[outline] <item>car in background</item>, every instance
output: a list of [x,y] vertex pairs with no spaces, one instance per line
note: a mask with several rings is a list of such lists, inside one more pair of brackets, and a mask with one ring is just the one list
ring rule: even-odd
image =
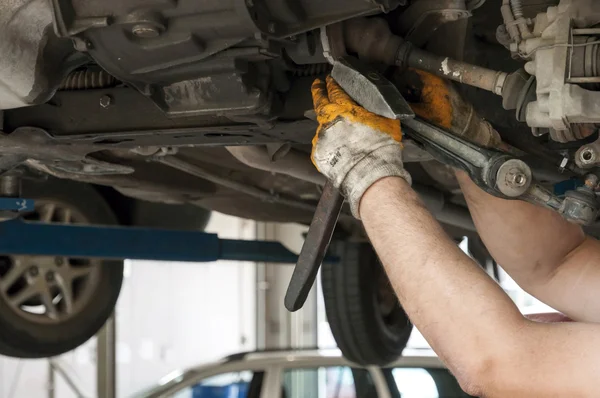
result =
[[132,398],[275,398],[456,398],[471,397],[462,390],[457,381],[440,360],[429,351],[427,356],[404,356],[395,362],[383,367],[372,366],[362,367],[343,358],[339,350],[278,350],[236,354],[213,363],[173,372],[159,381],[157,385],[133,396]]

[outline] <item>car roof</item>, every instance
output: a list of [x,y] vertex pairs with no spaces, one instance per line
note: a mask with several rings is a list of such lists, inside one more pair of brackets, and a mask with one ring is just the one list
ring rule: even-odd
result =
[[[358,368],[363,367],[345,359],[342,355],[340,350],[336,349],[299,349],[287,350],[268,350],[243,353],[236,354],[226,357],[224,361],[242,361],[248,363],[272,363],[275,361],[283,365],[288,363],[290,367],[300,367],[307,363],[337,363]],[[429,350],[408,350],[410,351],[396,361],[385,367],[407,367],[411,366],[420,367],[429,367],[440,368],[445,367],[441,361]]]
[[[347,366],[357,368],[364,368],[364,367],[351,362],[344,358],[338,349],[299,349],[269,350],[239,353],[231,355],[220,360],[185,369],[172,372],[160,380],[157,385],[140,394],[136,394],[135,397],[154,397],[171,390],[179,385],[192,385],[205,378],[224,373],[248,370],[263,370],[273,366],[292,369],[297,368],[327,367],[336,366]],[[445,368],[442,362],[428,351],[426,356],[403,356],[396,361],[384,367],[391,367]]]

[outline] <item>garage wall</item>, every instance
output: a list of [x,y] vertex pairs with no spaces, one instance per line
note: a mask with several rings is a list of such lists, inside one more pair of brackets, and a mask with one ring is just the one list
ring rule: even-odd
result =
[[[177,368],[190,366],[236,352],[254,349],[256,340],[255,313],[255,265],[251,263],[225,262],[197,264],[187,263],[143,262],[134,261],[126,263],[125,282],[117,308],[117,357],[118,397],[125,397],[154,383],[161,377]],[[46,361],[21,361],[8,358],[0,358],[0,398],[47,397],[47,385],[48,365]],[[74,374],[89,397],[96,396],[95,340],[60,358],[61,363],[70,369],[70,374]],[[214,213],[207,232],[218,232],[219,237],[253,239],[255,234],[255,222]],[[70,398],[74,396],[66,387],[61,378],[56,376],[56,398]]]

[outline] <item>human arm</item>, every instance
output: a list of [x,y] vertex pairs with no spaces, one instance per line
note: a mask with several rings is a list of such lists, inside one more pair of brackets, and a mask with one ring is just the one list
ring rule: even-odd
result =
[[313,86],[313,96],[320,125],[314,140],[312,159],[316,166],[345,193],[355,215],[363,218],[365,227],[399,297],[410,318],[457,377],[467,392],[484,397],[529,397],[533,396],[584,397],[597,395],[595,377],[600,369],[600,326],[581,323],[550,324],[533,322],[524,318],[512,302],[490,278],[448,238],[409,185],[410,178],[402,168],[399,123],[382,123],[377,115],[367,114],[341,92],[332,80],[328,79],[327,86],[319,80]]
[[408,184],[402,178],[390,177],[378,181],[367,190],[360,202],[360,214],[367,232],[403,306],[411,320],[458,379],[464,389],[472,395],[488,397],[562,397],[597,396],[596,376],[600,370],[600,326],[580,323],[544,324],[526,320],[505,293],[469,258],[451,241]]
[[505,200],[494,197],[479,189],[464,172],[456,172],[459,181],[480,236],[493,257],[523,289],[545,303],[577,321],[600,322],[600,242],[590,237],[586,237],[580,226],[568,222],[555,212],[525,202]]

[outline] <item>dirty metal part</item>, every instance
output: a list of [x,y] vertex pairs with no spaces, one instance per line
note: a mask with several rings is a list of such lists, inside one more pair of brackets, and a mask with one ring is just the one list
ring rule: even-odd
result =
[[[329,42],[345,48],[349,51],[358,54],[360,59],[368,61],[380,62],[389,65],[396,65],[400,50],[405,48],[407,44],[401,37],[391,33],[388,23],[383,18],[356,18],[344,22],[341,36],[332,35],[328,29]],[[341,39],[342,43],[338,43]]]
[[284,174],[306,181],[312,182],[318,185],[324,185],[326,181],[325,177],[318,171],[310,161],[309,155],[294,149],[291,149],[285,154],[276,159],[269,155],[267,148],[263,146],[229,146],[225,148],[237,159],[248,166],[258,169],[272,172]]
[[374,69],[361,62],[357,59],[353,57],[343,57],[335,62],[331,75],[348,94],[354,100],[367,110],[390,119],[395,119],[402,120],[414,117],[414,113],[409,105],[399,91],[396,86]]
[[165,156],[153,159],[157,162],[179,170],[214,183],[253,197],[265,202],[272,203],[276,203],[296,208],[313,212],[315,209],[315,205],[274,193],[269,192],[257,187],[242,183],[222,177],[200,167],[175,156]]
[[318,30],[310,31],[303,35],[297,35],[294,37],[293,44],[287,45],[284,51],[287,56],[297,65],[308,66],[324,64],[327,64],[327,59],[325,58],[320,36],[320,29]]
[[[400,0],[368,1],[358,0],[332,1],[324,2],[315,0],[285,1],[258,1],[234,0],[230,2],[201,2],[189,0],[164,3],[149,3],[141,7],[134,0],[93,2],[85,0],[63,0],[52,2],[57,33],[60,37],[71,38],[85,45],[80,45],[110,73],[123,81],[132,82],[138,87],[150,85],[155,86],[189,79],[191,74],[206,60],[230,49],[254,49],[254,57],[258,58],[276,50],[288,37],[349,18],[391,10],[405,2]],[[252,61],[251,57],[239,57],[240,62],[244,59]]]
[[49,99],[66,74],[87,61],[86,57],[76,53],[69,41],[60,40],[53,32],[52,23],[52,14],[50,2],[43,0],[17,0],[0,2],[0,51],[2,55],[0,62],[0,109],[9,109],[43,103]]
[[102,108],[108,108],[112,103],[112,97],[109,95],[104,95],[100,97],[99,103]]
[[563,216],[572,222],[582,225],[590,225],[596,221],[600,208],[600,204],[594,192],[586,186],[577,188],[575,191],[570,191],[566,193],[562,206],[559,211]]
[[506,72],[497,71],[436,55],[413,47],[409,52],[406,58],[406,65],[412,67],[430,72],[445,78],[492,92],[498,95],[502,95],[504,84],[508,76]]
[[503,93],[503,100],[502,104],[504,109],[508,110],[519,109],[524,106],[520,103],[524,93],[528,91],[530,86],[535,78],[530,75],[522,68],[515,72],[510,74],[505,81]]
[[[600,35],[600,30],[596,31],[595,36],[583,36],[578,33],[586,30],[582,30],[573,29],[573,42],[579,46],[572,48],[570,55],[568,75],[566,79],[566,83],[577,84],[587,84],[588,89],[591,87],[597,89],[597,84],[600,83],[600,45],[596,36]],[[596,84],[593,86],[588,86],[591,84]]]
[[586,169],[597,167],[600,163],[600,139],[594,142],[583,146],[575,153],[575,162],[577,166]]
[[100,175],[115,174],[129,174],[134,171],[131,167],[110,163],[96,159],[89,155],[107,147],[100,147],[82,144],[78,145],[65,145],[59,142],[42,129],[31,127],[21,127],[9,134],[0,134],[0,170],[6,171],[24,163],[36,169],[52,174],[53,171],[75,174]]
[[100,89],[113,87],[119,84],[118,80],[102,69],[97,69],[88,68],[81,70],[77,70],[71,73],[63,80],[57,90],[77,90]]
[[287,309],[292,312],[299,310],[304,304],[309,293],[313,285],[320,266],[325,258],[340,212],[344,199],[338,189],[337,190],[329,180],[325,185],[303,245],[286,293],[284,304]]
[[501,13],[504,21],[504,25],[508,34],[510,38],[513,43],[520,43],[520,32],[518,27],[515,22],[515,18],[510,4],[510,0],[503,0],[501,8]]
[[418,119],[408,119],[402,124],[409,129],[405,132],[413,139],[420,143],[440,161],[466,171],[474,182],[485,191],[495,196],[508,199],[520,199],[559,211],[568,221],[580,222],[581,214],[569,211],[561,211],[563,201],[536,182],[529,167],[525,163],[506,154],[475,146],[451,135],[429,124]]
[[473,104],[465,100],[453,83],[434,75],[415,69],[411,69],[404,71],[397,69],[394,75],[394,83],[409,101],[414,112],[423,119],[469,142],[488,148],[498,148],[502,143],[499,133],[484,119],[475,110]]
[[[228,118],[211,115],[188,116],[179,118],[170,118],[151,101],[132,88],[126,87],[116,87],[107,89],[89,91],[85,90],[58,91],[52,102],[32,107],[9,110],[4,112],[4,130],[10,132],[22,126],[41,126],[50,131],[57,142],[72,144],[106,145],[116,148],[131,148],[149,146],[229,145],[246,145],[285,142],[303,144],[310,144],[316,128],[316,123],[310,120],[288,121],[279,121],[273,125],[259,125],[252,120],[235,122]],[[100,105],[100,98],[108,94],[112,99],[110,107],[104,108]],[[310,106],[310,82],[306,82],[307,106]]]
[[528,202],[557,211],[559,211],[562,206],[563,201],[546,188],[538,184],[532,184],[529,189],[524,196]]
[[566,142],[578,140],[592,129],[592,125],[600,122],[600,93],[592,83],[600,83],[600,47],[598,43],[598,33],[588,30],[600,22],[600,2],[585,0],[561,0],[558,6],[548,8],[547,12],[537,14],[532,37],[522,41],[518,47],[518,54],[528,62],[525,67],[528,72],[536,77],[536,99],[527,105],[525,117],[528,125],[533,129],[549,129],[550,137],[557,142]]
[[511,159],[501,164],[497,172],[496,181],[496,185],[499,191],[508,197],[515,198],[523,195],[529,188],[532,182],[532,172],[528,165],[518,159]]
[[349,50],[358,54],[360,58],[389,65],[397,65],[401,67],[411,67],[429,72],[445,78],[493,92],[498,95],[502,95],[503,86],[508,74],[503,72],[492,70],[438,55],[416,48],[398,36],[392,34],[387,23],[383,20],[378,18],[362,19],[349,20],[343,23],[344,33],[343,37],[345,45]]
[[522,0],[510,0],[510,5],[514,18],[514,22],[518,28],[521,39],[527,39],[533,36],[532,35],[528,23],[524,16]]
[[271,100],[266,86],[269,76],[258,73],[255,77],[255,87],[247,83],[250,79],[244,71],[237,65],[231,63],[231,68],[223,66],[209,76],[179,81],[162,87],[154,92],[151,97],[169,116],[176,117],[217,114],[236,116],[241,115],[270,114]]
[[419,0],[412,3],[400,16],[397,24],[401,36],[415,45],[420,47],[427,43],[440,27],[445,24],[468,18],[472,15],[468,9],[465,0]]

